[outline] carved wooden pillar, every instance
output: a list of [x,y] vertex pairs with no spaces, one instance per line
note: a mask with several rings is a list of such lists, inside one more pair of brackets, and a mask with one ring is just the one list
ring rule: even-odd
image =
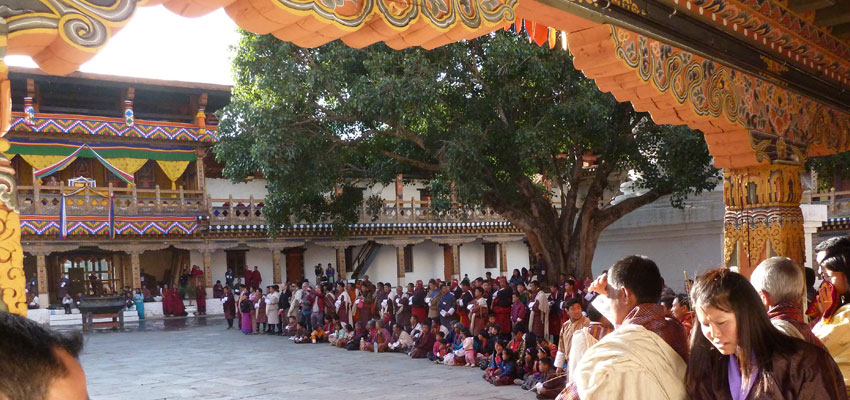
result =
[[508,272],[507,263],[507,253],[506,242],[498,242],[499,254],[499,266],[500,276],[507,276]]
[[406,271],[405,258],[405,246],[404,244],[396,246],[397,260],[397,285],[402,286],[406,285],[406,280],[405,275]]
[[[9,160],[4,157],[0,156],[0,222],[0,278],[0,311],[6,311],[25,316],[27,312],[25,288],[25,276],[23,268],[23,252],[20,240],[20,222],[17,204],[17,189],[14,170]],[[0,24],[0,137],[4,136],[8,130],[11,123],[11,97],[10,82],[8,78],[8,68],[3,60],[5,58],[8,29],[4,19]],[[0,152],[5,152],[10,148],[7,139],[0,138]]]
[[452,244],[451,246],[453,266],[452,264],[452,279],[459,279],[460,275],[460,269],[459,248],[460,244]]
[[778,164],[764,164],[756,167],[730,170],[724,170],[724,200],[726,207],[724,222],[724,262],[726,266],[737,266],[742,274],[749,277],[752,271],[762,260],[774,256],[786,256],[803,266],[805,261],[804,248],[803,216],[800,207],[802,192],[800,174],[803,170],[801,166]]
[[205,279],[205,288],[212,288],[213,285],[212,280],[212,274],[211,270],[212,264],[212,254],[215,250],[208,250],[206,249],[201,251],[203,260],[203,267]]
[[282,283],[281,276],[281,249],[277,248],[269,248],[272,253],[273,269],[273,283],[278,285]]
[[141,289],[140,259],[140,255],[142,251],[134,250],[129,251],[132,271],[132,289]]
[[345,253],[346,247],[336,247],[336,259],[337,269],[338,273],[342,280],[347,280],[347,269]]

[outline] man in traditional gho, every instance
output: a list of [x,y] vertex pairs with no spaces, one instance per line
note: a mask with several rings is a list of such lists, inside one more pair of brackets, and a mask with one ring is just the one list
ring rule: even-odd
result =
[[421,333],[415,340],[412,348],[409,354],[411,358],[425,358],[433,348],[435,340],[435,335],[431,331],[429,324],[423,324],[421,327]]
[[633,400],[686,399],[687,395],[684,383],[688,347],[683,326],[673,318],[666,318],[664,307],[658,303],[663,285],[663,280],[655,263],[644,256],[629,256],[619,261],[592,284],[590,290],[607,296],[616,329],[586,351],[576,367],[570,382],[558,398],[566,400],[592,400],[625,399]]
[[428,319],[436,319],[440,317],[439,312],[439,299],[441,295],[441,291],[436,281],[432,279],[429,281],[428,288],[428,294],[425,298],[425,302],[427,306],[428,311],[427,316]]
[[450,287],[445,283],[442,284],[439,300],[439,312],[441,324],[448,327],[452,325],[455,320],[457,308],[456,299],[454,295],[450,290]]
[[803,317],[801,292],[804,282],[804,277],[801,268],[791,259],[784,257],[772,257],[761,262],[753,271],[750,278],[750,282],[760,297],[767,310],[772,324],[784,334],[823,347],[821,341],[813,334],[809,325],[804,322]]
[[548,295],[540,287],[539,282],[535,281],[530,283],[531,295],[531,301],[528,306],[530,311],[528,331],[533,333],[538,337],[548,340],[549,332],[549,318],[548,320],[549,310]]
[[228,327],[227,329],[232,329],[233,325],[233,321],[236,315],[236,301],[233,295],[229,286],[224,288],[224,292],[221,299],[224,316],[227,321]]
[[269,334],[282,334],[279,305],[280,296],[278,292],[279,287],[277,284],[270,287],[269,293],[266,296],[265,301],[267,305],[266,310],[269,329]]
[[485,331],[489,312],[486,300],[484,296],[483,288],[479,287],[474,290],[474,298],[470,300],[466,307],[469,312],[470,320],[470,330],[476,336],[481,330]]
[[410,297],[412,294],[413,288],[413,284],[409,284],[406,292],[404,291],[404,287],[400,286],[396,288],[396,295],[394,300],[395,304],[394,308],[396,325],[400,325],[403,329],[408,326],[411,314]]
[[465,280],[460,284],[460,294],[457,298],[458,314],[460,321],[466,328],[470,328],[469,307],[475,296],[471,289],[469,281]]
[[[561,285],[554,285],[551,289],[551,291],[548,296],[548,305],[549,309],[548,324],[548,332],[553,333],[554,343],[557,344],[559,340],[559,336],[555,336],[557,332],[559,332],[563,324],[561,306],[562,308],[563,289]],[[565,282],[566,276],[562,274],[562,276]],[[566,314],[565,310],[562,314]]]
[[508,285],[505,277],[499,277],[498,280],[499,288],[492,296],[488,296],[487,284],[484,285],[484,295],[488,298],[489,308],[496,317],[496,320],[499,325],[502,332],[510,332],[512,329],[512,325],[510,320],[511,310],[511,300],[512,290]]
[[512,293],[512,301],[510,317],[511,324],[512,328],[518,324],[522,323],[526,323],[527,319],[527,309],[525,304],[521,301],[518,293]]
[[417,280],[413,294],[409,297],[409,304],[411,307],[411,314],[416,317],[420,322],[425,320],[427,318],[428,310],[428,305],[425,299],[429,293],[424,288],[422,280]]
[[590,326],[590,320],[582,314],[582,308],[580,300],[572,298],[565,303],[565,313],[568,314],[568,321],[564,322],[560,329],[558,344],[558,350],[555,357],[554,366],[559,374],[564,371],[569,354],[574,333],[585,327]]
[[338,282],[336,285],[336,299],[334,304],[339,320],[344,324],[354,325],[352,308],[352,300],[346,289],[346,285],[342,282]]

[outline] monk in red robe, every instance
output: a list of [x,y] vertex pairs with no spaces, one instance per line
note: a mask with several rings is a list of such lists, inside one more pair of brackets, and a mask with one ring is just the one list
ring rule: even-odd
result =
[[260,271],[259,271],[257,266],[254,266],[254,269],[252,273],[251,272],[252,277],[253,287],[255,289],[261,289],[262,279],[262,277]]
[[196,293],[197,311],[199,315],[206,315],[206,296],[205,287],[201,284],[196,285]]

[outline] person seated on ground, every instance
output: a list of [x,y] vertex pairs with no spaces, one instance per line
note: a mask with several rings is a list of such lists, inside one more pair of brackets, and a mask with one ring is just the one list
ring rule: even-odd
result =
[[539,372],[538,367],[538,348],[527,347],[523,352],[517,355],[517,368],[515,372],[516,379],[515,377],[514,383],[518,385],[523,385],[524,382],[530,378],[532,378]]
[[563,307],[568,315],[567,320],[561,325],[559,336],[557,350],[554,364],[558,373],[565,371],[567,363],[573,336],[579,330],[590,325],[590,319],[583,315],[581,300],[577,298],[570,298]]
[[361,321],[357,321],[355,324],[353,333],[346,344],[345,348],[350,351],[359,350],[361,349],[361,342],[365,341],[368,336],[368,332]]
[[435,341],[433,344],[431,351],[428,355],[428,359],[431,361],[442,361],[443,356],[445,356],[447,343],[445,339],[445,335],[440,331],[436,331],[435,336]]
[[336,346],[338,340],[343,340],[346,335],[345,329],[342,324],[336,317],[333,321],[333,331],[328,336],[328,341],[332,346]]
[[411,358],[417,359],[418,358],[426,358],[429,352],[433,351],[434,343],[436,339],[435,335],[431,333],[430,325],[424,323],[421,328],[421,332],[418,338],[415,339],[413,347],[409,354]]
[[[699,323],[695,327],[686,376],[687,397],[694,400],[725,398],[738,399],[848,399],[838,366],[826,350],[807,342],[782,334],[771,322],[756,291],[744,276],[725,268],[713,269],[698,277],[691,291],[691,298]],[[799,293],[802,297],[802,286]]]
[[414,339],[404,330],[403,330],[399,324],[393,325],[393,332],[392,337],[393,341],[388,345],[388,351],[395,352],[402,352],[406,353],[413,345]]
[[[551,363],[551,359],[548,355],[548,350],[539,347],[536,351],[536,357],[532,365],[532,367],[528,372],[521,376],[517,373],[518,378],[514,381],[525,390],[533,390],[537,383],[542,382],[541,378],[540,359],[545,356]],[[531,350],[529,348],[526,357],[530,357]]]
[[413,339],[414,339],[418,338],[420,334],[422,329],[422,325],[419,321],[418,317],[416,315],[412,315],[410,318],[410,329],[409,333]]
[[374,346],[377,346],[379,352],[386,352],[390,343],[392,342],[392,333],[386,327],[388,323],[379,319],[376,323],[376,335],[374,339]]
[[154,302],[156,298],[152,297],[152,294],[149,288],[145,287],[143,290],[144,302]]
[[694,324],[694,314],[690,305],[689,295],[685,293],[676,294],[672,304],[671,315],[682,323],[685,328],[686,336],[689,337]]
[[36,399],[59,400],[88,400],[89,396],[87,391],[85,374],[78,358],[83,345],[83,337],[78,333],[64,335],[51,331],[24,317],[0,311],[0,376],[0,399],[13,400],[32,400]]
[[555,399],[558,394],[564,389],[566,382],[566,375],[555,372],[552,363],[551,365],[552,359],[548,357],[540,358],[539,368],[540,370],[540,382],[535,385],[534,390],[537,394],[536,399]]
[[512,339],[508,343],[507,348],[516,353],[517,352],[521,351],[524,344],[524,338],[526,330],[524,324],[514,326]]
[[665,308],[658,304],[664,282],[657,266],[652,260],[642,256],[629,256],[617,262],[591,285],[590,290],[606,296],[614,318],[615,330],[586,351],[578,363],[565,389],[559,397],[566,400],[582,399],[586,400],[628,398],[632,400],[682,399],[686,398],[684,379],[688,349],[684,328],[680,322],[666,316]]
[[783,333],[789,336],[804,340],[815,345],[825,348],[821,342],[812,332],[810,326],[803,321],[801,289],[804,283],[804,276],[799,266],[791,259],[784,257],[771,257],[761,262],[753,271],[750,278],[750,282],[755,289],[768,313],[771,323]]
[[334,345],[339,348],[345,348],[349,342],[353,338],[354,332],[354,328],[351,324],[343,323],[343,327],[345,332],[343,337],[339,338]]
[[483,376],[483,378],[489,382],[492,377],[498,373],[498,369],[502,364],[502,353],[505,348],[504,343],[500,341],[495,341],[494,352],[488,359],[489,364],[488,365]]
[[294,335],[289,339],[299,344],[306,343],[311,343],[311,333],[308,331],[304,322],[298,322],[296,331]]
[[440,320],[439,318],[435,318],[431,320],[431,329],[436,335],[436,332],[442,332],[444,337],[444,338],[448,337],[451,332],[447,326],[442,325]]
[[285,328],[284,335],[285,336],[291,337],[295,335],[297,331],[298,327],[297,321],[295,316],[290,316],[288,320],[288,323]]
[[496,372],[488,380],[488,382],[496,386],[510,385],[514,384],[515,373],[516,369],[516,364],[514,360],[515,357],[513,352],[507,348],[502,351],[501,363],[497,365]]
[[320,343],[326,341],[328,333],[329,332],[324,329],[324,325],[317,325],[314,330],[310,334],[310,339],[311,343],[315,344],[316,343]]

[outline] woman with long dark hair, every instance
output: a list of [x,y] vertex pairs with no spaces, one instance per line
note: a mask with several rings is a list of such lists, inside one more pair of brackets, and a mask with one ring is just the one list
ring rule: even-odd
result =
[[686,385],[689,397],[693,400],[708,399],[754,400],[759,399],[846,399],[847,395],[840,370],[829,354],[817,346],[784,335],[772,325],[757,293],[744,276],[722,268],[709,271],[698,278],[691,290],[691,301],[699,322],[694,327],[695,332],[691,337],[691,349],[686,376]]

